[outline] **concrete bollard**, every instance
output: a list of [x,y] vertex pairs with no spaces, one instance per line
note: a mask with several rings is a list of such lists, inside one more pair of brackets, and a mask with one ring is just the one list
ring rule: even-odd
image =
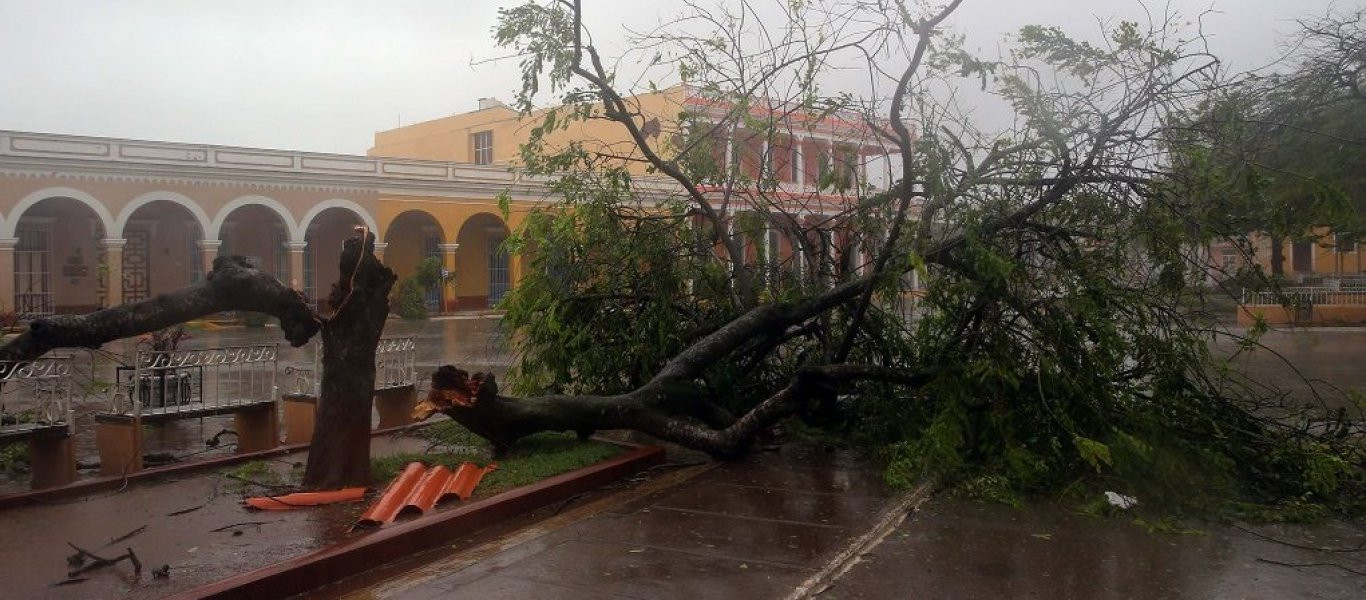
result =
[[142,470],[143,443],[142,424],[140,418],[122,415],[98,414],[96,418],[96,442],[100,457],[100,474],[104,476],[121,476]]
[[379,416],[379,421],[377,428],[382,429],[407,425],[413,422],[412,413],[417,403],[417,397],[416,386],[412,384],[376,390],[374,400]]
[[285,444],[297,444],[310,443],[314,432],[317,405],[318,399],[312,394],[283,394],[285,433]]
[[275,404],[265,404],[234,413],[234,424],[237,435],[237,445],[236,452],[240,454],[272,449],[278,446],[280,441],[277,409]]
[[31,472],[31,489],[36,490],[62,486],[73,482],[76,477],[76,462],[73,436],[65,434],[54,436],[29,439],[29,457]]

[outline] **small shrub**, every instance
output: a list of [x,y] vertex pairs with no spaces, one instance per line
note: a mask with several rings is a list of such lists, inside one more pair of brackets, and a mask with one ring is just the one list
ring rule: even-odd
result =
[[410,320],[420,320],[428,318],[428,310],[426,302],[426,295],[428,291],[446,281],[447,276],[444,272],[439,258],[429,257],[419,262],[413,275],[404,279],[398,284],[392,304],[396,313],[402,318]]
[[20,443],[15,443],[0,447],[0,471],[13,475],[28,473],[29,467],[29,463],[28,448],[26,444]]
[[406,278],[399,284],[395,301],[395,312],[402,318],[408,320],[422,320],[427,319],[429,315],[426,303],[425,292],[414,278]]

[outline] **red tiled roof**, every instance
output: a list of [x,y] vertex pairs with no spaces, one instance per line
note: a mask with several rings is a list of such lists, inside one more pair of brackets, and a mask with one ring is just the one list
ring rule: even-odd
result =
[[497,468],[494,462],[483,468],[469,462],[463,463],[453,472],[445,466],[437,465],[429,469],[420,462],[412,462],[407,465],[402,473],[391,482],[356,524],[355,529],[378,527],[391,522],[404,513],[426,513],[442,500],[453,495],[462,500],[468,499],[475,488],[485,475]]

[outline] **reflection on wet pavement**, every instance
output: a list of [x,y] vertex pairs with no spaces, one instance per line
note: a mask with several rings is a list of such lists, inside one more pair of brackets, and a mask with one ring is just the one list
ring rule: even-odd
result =
[[[1239,356],[1233,361],[1234,368],[1260,382],[1287,390],[1295,401],[1316,403],[1311,386],[1322,396],[1324,404],[1332,408],[1351,405],[1345,394],[1350,391],[1366,391],[1366,347],[1366,328],[1304,328],[1292,330],[1272,330],[1258,340],[1266,347]],[[1226,356],[1236,350],[1236,341],[1224,337],[1215,347],[1221,356]]]
[[[1351,599],[1366,597],[1366,577],[1328,566],[1294,568],[1265,561],[1299,564],[1332,562],[1360,572],[1366,571],[1364,553],[1320,553],[1274,543],[1233,527],[1213,525],[1196,534],[1151,533],[1125,518],[1097,518],[1075,514],[1055,505],[1038,505],[1020,509],[936,497],[818,597],[824,600],[911,598],[995,599],[1000,598],[1099,599],[1272,599],[1295,598]],[[1332,523],[1313,527],[1259,526],[1251,529],[1259,534],[1308,546],[1353,548],[1366,539],[1366,525]]]
[[531,540],[497,552],[470,565],[453,558],[447,571],[439,561],[423,568],[421,576],[401,577],[369,589],[355,597],[420,598],[452,597],[505,598],[634,598],[642,599],[751,598],[780,598],[810,576],[857,536],[888,499],[879,476],[844,454],[790,445],[782,450],[723,465],[686,482],[626,503]]

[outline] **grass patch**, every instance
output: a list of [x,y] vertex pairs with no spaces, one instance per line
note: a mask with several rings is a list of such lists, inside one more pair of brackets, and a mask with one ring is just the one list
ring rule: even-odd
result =
[[[498,464],[498,468],[483,479],[475,493],[476,497],[487,496],[600,462],[621,453],[622,448],[611,444],[593,441],[580,441],[573,433],[541,433],[521,439]],[[439,443],[436,451],[425,453],[404,453],[372,458],[371,469],[373,481],[378,483],[392,480],[409,462],[420,462],[429,466],[442,465],[453,468],[464,462],[485,465],[493,460],[491,448],[487,442],[452,421],[447,421],[427,427],[421,436]],[[451,450],[440,451],[443,445]]]
[[17,475],[26,474],[29,469],[29,463],[28,448],[27,444],[21,443],[11,443],[0,448],[0,471],[12,475]]
[[243,463],[224,472],[232,480],[238,492],[259,492],[263,488],[298,486],[302,479],[302,463],[289,464],[276,461],[272,462],[257,460]]

